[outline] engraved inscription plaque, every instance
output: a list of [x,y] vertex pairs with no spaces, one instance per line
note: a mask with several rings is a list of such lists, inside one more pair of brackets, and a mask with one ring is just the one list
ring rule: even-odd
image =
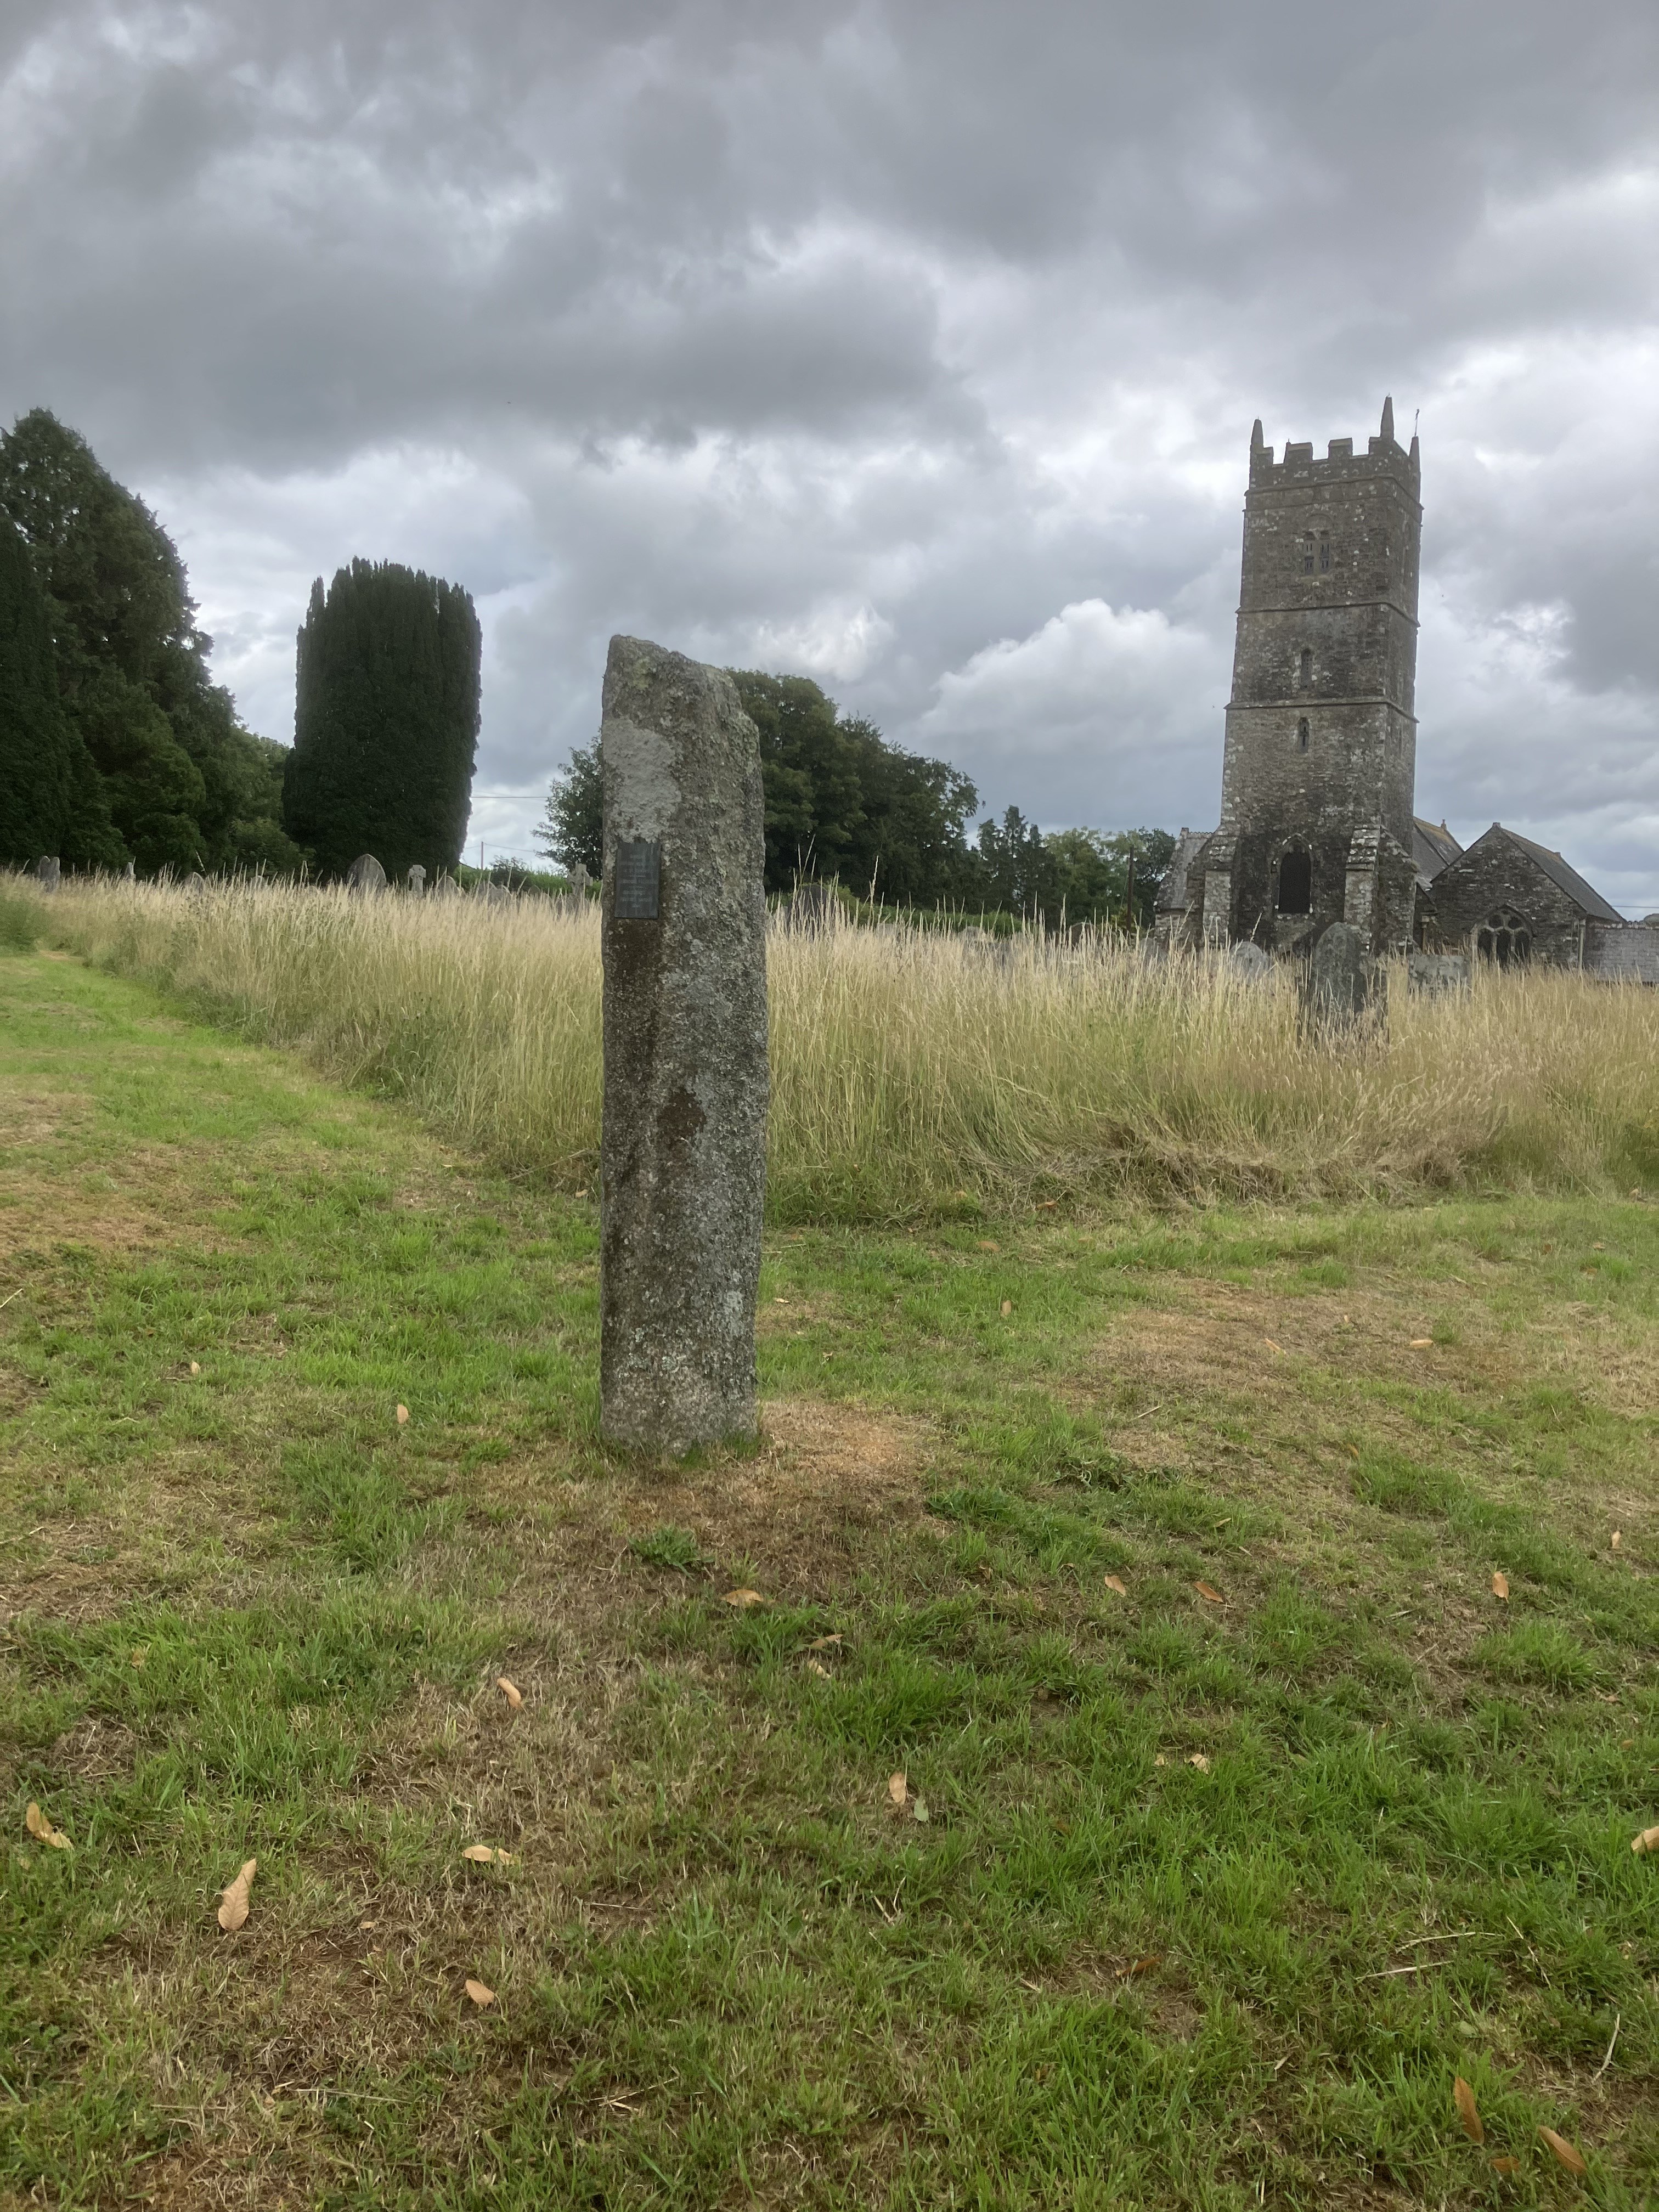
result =
[[618,840],[617,849],[613,914],[617,920],[659,920],[661,845],[658,840]]

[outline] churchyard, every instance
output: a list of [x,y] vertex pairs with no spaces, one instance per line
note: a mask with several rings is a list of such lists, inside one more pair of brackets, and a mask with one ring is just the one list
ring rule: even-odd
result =
[[1342,1042],[1303,1035],[1287,986],[1114,950],[847,932],[769,939],[772,1079],[756,1446],[668,1462],[599,1439],[598,921],[553,908],[255,886],[0,885],[0,1386],[5,1794],[0,2203],[436,2207],[1643,2205],[1659,2185],[1659,1856],[1632,1847],[1658,1820],[1659,995],[1548,975],[1480,975],[1469,998],[1392,997],[1385,1030]]

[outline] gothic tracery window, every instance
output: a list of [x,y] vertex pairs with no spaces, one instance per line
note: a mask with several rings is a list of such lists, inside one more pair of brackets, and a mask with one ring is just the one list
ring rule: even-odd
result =
[[1494,962],[1502,969],[1525,966],[1529,962],[1532,950],[1532,933],[1526,918],[1512,907],[1503,907],[1494,910],[1477,934],[1477,948],[1480,956]]

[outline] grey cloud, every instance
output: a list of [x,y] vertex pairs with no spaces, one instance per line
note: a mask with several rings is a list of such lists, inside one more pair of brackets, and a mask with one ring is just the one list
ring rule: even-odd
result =
[[[1651,379],[1659,177],[1659,17],[1639,0],[1415,0],[1388,13],[1187,0],[1161,9],[1060,0],[1021,12],[998,0],[566,0],[202,5],[20,4],[0,24],[0,403],[53,404],[157,501],[185,541],[227,671],[259,726],[286,734],[295,592],[354,551],[401,555],[465,577],[483,602],[489,638],[483,785],[529,789],[590,729],[606,635],[625,626],[732,659],[793,659],[906,740],[954,748],[986,790],[1054,820],[1199,819],[1216,781],[1248,425],[1261,412],[1272,441],[1367,432],[1385,388],[1423,416],[1427,518],[1420,781],[1437,812],[1521,817],[1658,906],[1659,631],[1652,623],[1659,411]],[[1121,621],[1161,616],[1193,652],[1124,659],[1121,635],[1066,613],[1103,604]]]

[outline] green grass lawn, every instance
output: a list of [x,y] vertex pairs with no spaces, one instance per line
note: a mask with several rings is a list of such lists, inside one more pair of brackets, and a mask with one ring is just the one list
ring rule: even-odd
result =
[[[1629,1846],[1659,1814],[1659,1206],[1508,1197],[1407,1208],[1188,1214],[1109,1222],[963,1216],[911,1236],[789,1231],[771,1239],[762,1293],[763,1448],[681,1470],[622,1462],[598,1446],[596,1214],[443,1152],[406,1116],[179,1017],[148,992],[51,952],[0,955],[0,2203],[546,2209],[551,2207],[1645,2204],[1659,2190],[1659,1863]],[[217,1893],[257,1856],[247,1925],[221,1932]],[[1485,2118],[1480,2148],[1456,2119],[1459,2074]],[[1578,2146],[1587,2178],[1556,2161],[1540,2124]],[[30,1838],[33,1799],[73,1848]]]

